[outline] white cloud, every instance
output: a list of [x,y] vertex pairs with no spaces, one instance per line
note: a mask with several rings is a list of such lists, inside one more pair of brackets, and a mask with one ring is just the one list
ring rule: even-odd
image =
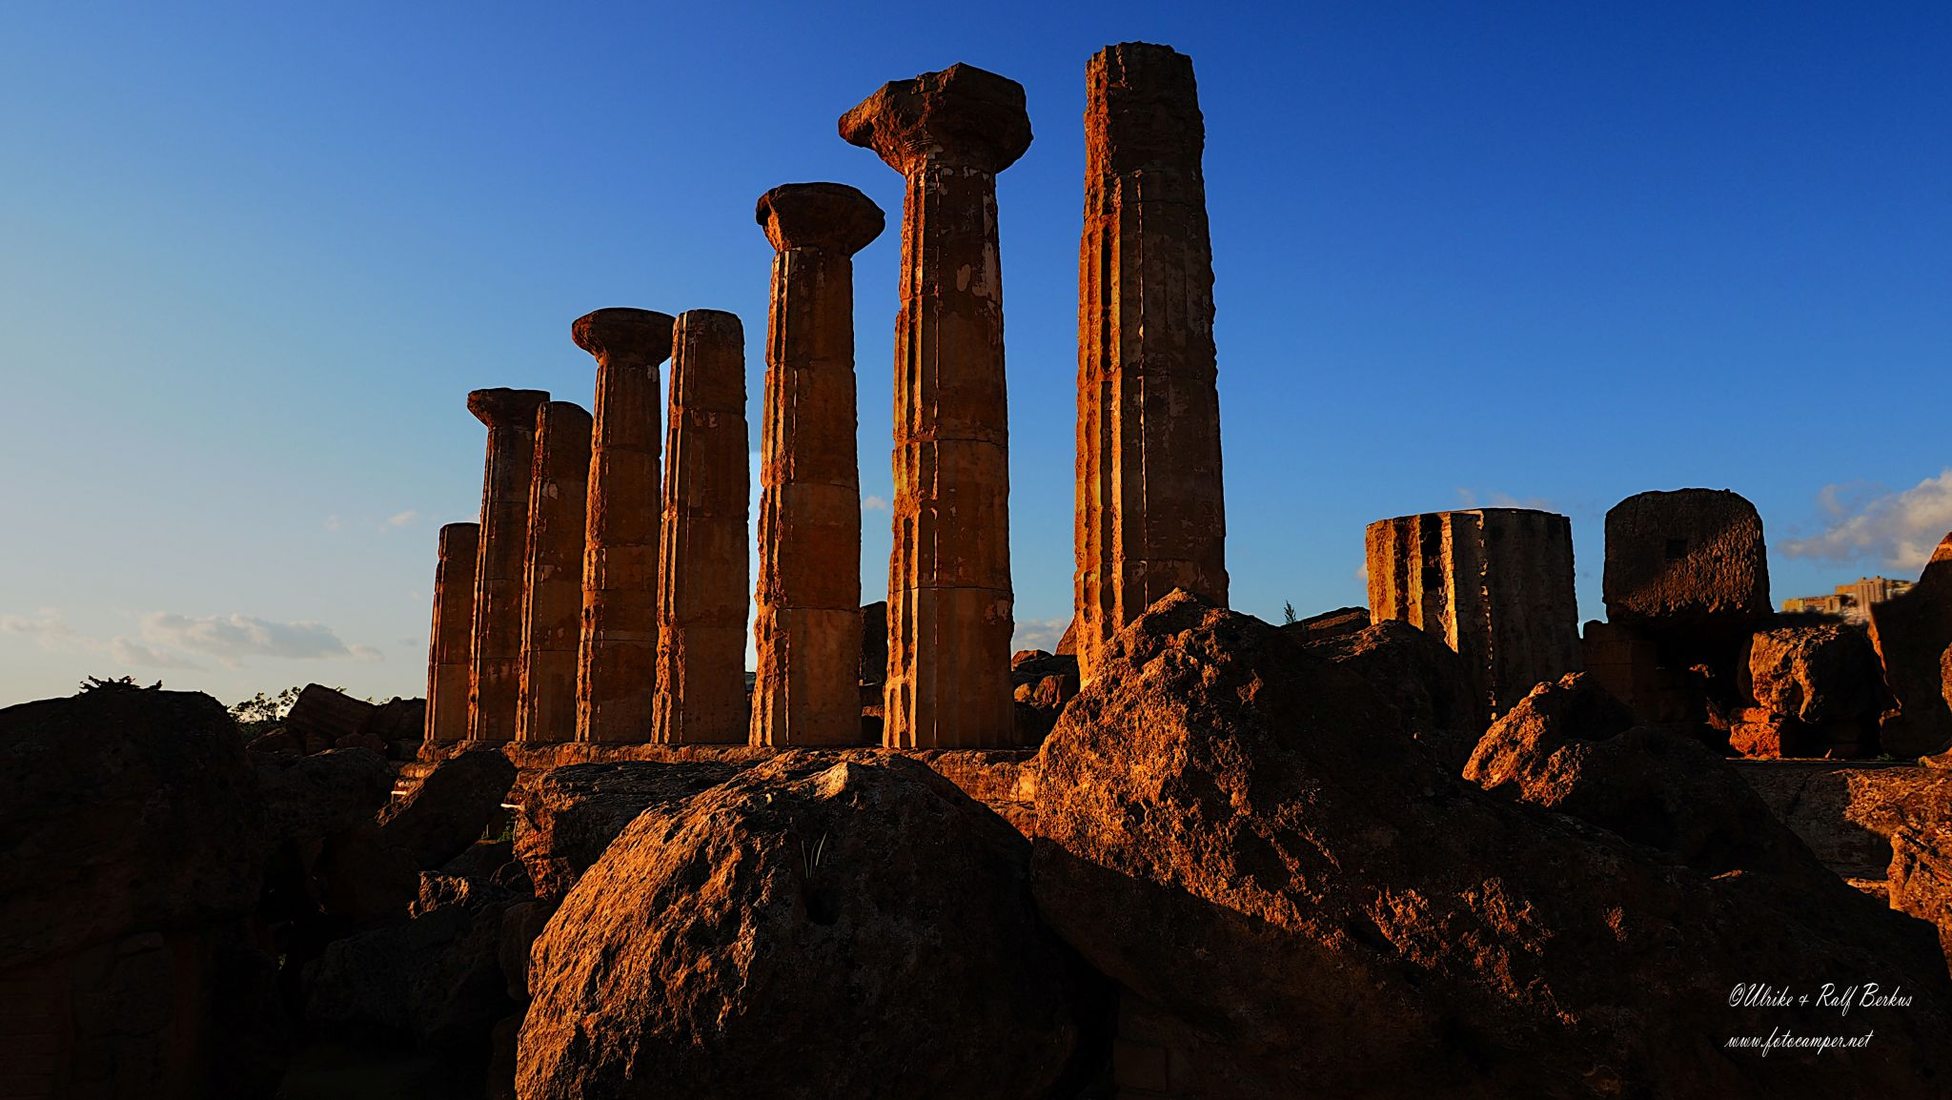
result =
[[233,668],[246,656],[291,659],[377,659],[377,651],[367,646],[348,647],[327,625],[314,622],[276,622],[239,614],[196,617],[160,612],[143,617],[140,634],[146,642],[206,654]]
[[1815,536],[1788,541],[1784,548],[1786,555],[1835,562],[1874,560],[1883,568],[1912,574],[1921,570],[1938,544],[1952,528],[1952,467],[1908,490],[1865,498],[1860,487],[1852,485],[1827,485],[1818,495],[1818,505],[1833,520],[1827,530]]
[[134,641],[124,636],[118,636],[111,640],[108,647],[110,655],[116,660],[126,665],[145,667],[173,669],[200,669],[205,667],[190,659]]
[[418,512],[414,510],[407,510],[395,514],[387,518],[384,522],[384,526],[391,528],[398,528],[406,526],[414,522],[418,517]]
[[861,505],[863,511],[888,511],[890,506],[886,499],[878,495],[869,495],[862,498]]
[[1036,649],[1054,652],[1070,623],[1070,617],[1048,619],[1016,620],[1012,646],[1013,651]]
[[1556,510],[1550,500],[1536,497],[1521,499],[1502,491],[1492,491],[1482,496],[1475,490],[1465,487],[1458,487],[1455,491],[1458,497],[1460,509],[1491,508],[1519,508],[1549,511]]
[[327,516],[323,523],[324,529],[328,531],[337,531],[341,529],[342,523],[341,518],[336,514]]
[[85,645],[87,640],[78,635],[66,623],[60,611],[44,607],[31,616],[17,615],[0,615],[0,633],[11,634],[32,638],[42,649],[68,648],[78,644]]

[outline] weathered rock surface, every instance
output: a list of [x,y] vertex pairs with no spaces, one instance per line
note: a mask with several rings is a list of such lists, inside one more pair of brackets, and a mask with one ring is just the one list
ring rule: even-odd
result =
[[1281,625],[1284,631],[1301,635],[1306,641],[1315,641],[1363,630],[1372,624],[1368,608],[1351,606],[1318,613]]
[[266,833],[272,845],[305,846],[373,819],[389,802],[394,772],[380,754],[362,748],[333,750],[305,757],[251,753],[251,761],[266,810]]
[[572,765],[549,770],[527,790],[515,828],[513,851],[527,869],[538,897],[561,898],[625,828],[646,808],[684,800],[739,773],[745,765],[731,762],[705,761],[685,763],[624,762]]
[[237,728],[221,704],[205,695],[107,685],[69,698],[44,700],[0,709],[0,1091],[26,1096],[169,1098],[269,1096],[283,1059],[281,1015],[271,989],[271,960],[249,941],[245,920],[259,898],[266,816]]
[[1586,674],[1570,674],[1555,683],[1542,684],[1488,730],[1463,771],[1464,778],[1488,790],[1576,817],[1710,874],[1741,870],[1803,877],[1819,887],[1846,889],[1721,758],[1688,735],[1659,727],[1634,725],[1631,713]]
[[1054,725],[1063,705],[1079,691],[1080,665],[1076,655],[1058,655],[1039,650],[1025,650],[1012,655],[1011,678],[1018,716],[1019,741],[1026,745],[1037,745]]
[[384,841],[407,853],[421,869],[436,869],[468,848],[502,812],[502,803],[516,777],[516,768],[501,752],[489,750],[464,752],[437,763],[407,796],[390,806],[381,817],[380,830]]
[[1039,922],[1027,890],[1027,845],[1015,831],[926,767],[904,758],[830,764],[792,753],[758,766],[691,799],[652,807],[636,819],[565,899],[532,950],[529,982],[533,1000],[521,1034],[517,1091],[526,1100],[660,1096],[808,1098],[850,1095],[1008,1098],[1044,1096],[1060,1080],[1077,1039],[1076,996],[1068,953]]
[[1388,619],[1350,631],[1333,630],[1322,634],[1295,630],[1296,623],[1281,628],[1284,633],[1299,634],[1309,652],[1357,674],[1379,691],[1397,711],[1414,737],[1428,746],[1450,770],[1462,769],[1480,735],[1479,711],[1470,677],[1458,654],[1439,639],[1405,622]]
[[[1753,873],[1710,876],[1576,820],[1491,796],[1450,775],[1402,734],[1396,714],[1359,677],[1312,657],[1273,627],[1175,594],[1117,638],[1097,679],[1072,703],[1042,751],[1033,882],[1041,911],[1093,964],[1165,1021],[1149,1041],[1166,1052],[1167,1085],[1191,1096],[1651,1096],[1914,1095],[1942,1087],[1951,1068],[1933,1036],[1948,1024],[1948,984],[1937,958],[1922,958],[1911,923],[1815,897],[1821,919],[1787,905]],[[1913,994],[1912,1007],[1849,1020],[1852,1034],[1877,1031],[1869,1052],[1723,1050],[1729,1035],[1837,1031],[1834,1011],[1729,1007],[1731,988],[1763,974],[1804,986],[1857,973]],[[1172,1066],[1199,1063],[1210,1071],[1198,1080],[1172,1079]]]
[[1880,670],[1866,630],[1851,623],[1785,627],[1760,631],[1753,636],[1747,668],[1749,689],[1758,706],[1810,725],[1875,717],[1880,704]]
[[1944,751],[1952,741],[1952,702],[1948,702],[1943,660],[1948,646],[1952,646],[1952,534],[1939,544],[1914,588],[1870,608],[1870,636],[1881,661],[1887,687],[1897,703],[1897,712],[1886,716],[1879,732],[1882,750],[1896,757],[1915,757]]
[[1731,767],[1805,843],[1819,859],[1842,877],[1860,879],[1881,877],[1893,857],[1892,837],[1903,828],[1927,829],[1952,818],[1952,771],[1881,762],[1836,763],[1813,761],[1750,762],[1732,760]]
[[1930,828],[1902,827],[1892,837],[1893,858],[1887,872],[1888,896],[1892,908],[1929,922],[1937,929],[1942,949],[1952,963],[1952,824],[1940,823]]
[[505,900],[454,899],[452,904],[436,905],[413,918],[364,931],[329,944],[305,972],[305,1020],[317,1027],[355,1032],[382,1033],[432,1046],[479,1046],[485,1058],[487,1029],[510,1010],[498,952]]

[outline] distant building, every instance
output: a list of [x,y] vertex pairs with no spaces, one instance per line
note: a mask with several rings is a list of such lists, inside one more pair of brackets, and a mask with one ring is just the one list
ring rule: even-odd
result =
[[1910,589],[1913,582],[1880,577],[1861,578],[1853,583],[1837,586],[1831,595],[1788,598],[1781,609],[1787,613],[1816,613],[1840,617],[1848,621],[1859,622],[1866,620],[1870,605],[1884,602]]

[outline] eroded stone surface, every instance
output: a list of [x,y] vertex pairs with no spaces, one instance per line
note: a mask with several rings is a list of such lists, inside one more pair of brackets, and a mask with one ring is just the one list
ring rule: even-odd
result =
[[1010,745],[1017,740],[1008,671],[1013,624],[1008,521],[1008,428],[995,176],[1025,152],[1032,137],[1020,84],[960,63],[942,71],[889,83],[840,118],[840,134],[849,143],[871,149],[905,178],[899,313],[895,345],[893,548],[889,592],[889,673],[885,693],[884,743],[890,747],[953,748]]
[[[1169,597],[1114,640],[1097,679],[1073,700],[1041,753],[1033,881],[1041,912],[1100,970],[1165,1018],[1149,1035],[1168,1072],[1188,1050],[1214,1077],[1165,1083],[1195,1096],[1503,1096],[1577,1094],[1772,1097],[1826,1092],[1916,1094],[1919,1080],[1944,1081],[1946,1054],[1930,1037],[1949,1022],[1946,973],[1929,935],[1835,883],[1824,895],[1765,884],[1774,872],[1710,875],[1591,825],[1493,797],[1449,775],[1404,736],[1382,699],[1356,676],[1310,657],[1293,638],[1247,617]],[[1768,1059],[1719,1049],[1727,1035],[1835,1027],[1835,1010],[1729,1009],[1730,988],[1764,970],[1816,982],[1829,973],[1874,971],[1916,993],[1911,1006],[1853,1026],[1877,1031],[1872,1049],[1847,1053],[1773,1052]]]
[[1604,597],[1609,621],[1672,633],[1684,631],[1746,632],[1771,613],[1765,542],[1760,517],[1749,500],[1727,490],[1684,489],[1641,493],[1621,501],[1607,512]]
[[1211,253],[1202,169],[1204,132],[1191,59],[1164,46],[1128,42],[1100,50],[1087,65],[1085,216],[1080,258],[1075,624],[1080,673],[1088,683],[1098,654],[1113,634],[1158,599],[1179,587],[1224,607],[1228,595]]
[[551,743],[575,738],[577,666],[581,632],[587,487],[590,467],[592,417],[574,403],[552,401],[541,406],[537,416],[528,512],[522,672],[516,741]]
[[647,310],[620,307],[597,310],[578,319],[572,326],[572,339],[597,360],[595,401],[587,495],[583,602],[577,685],[577,740],[602,743],[642,742],[650,740],[657,647],[656,599],[661,516],[660,431],[662,396],[658,367],[671,353],[674,317]]
[[748,739],[748,717],[744,665],[748,586],[749,440],[745,415],[744,336],[737,316],[717,310],[691,310],[679,315],[674,327],[666,475],[658,589],[658,639],[652,737],[660,744],[739,743]]
[[[533,1000],[521,1033],[517,1088],[525,1100],[566,1100],[588,1096],[900,1096],[1002,1100],[1054,1095],[1078,1039],[1078,988],[1068,953],[1039,921],[1027,887],[1028,845],[1014,830],[923,765],[900,757],[832,763],[788,753],[685,800],[653,805],[634,820],[569,894],[532,948],[529,985]],[[944,1034],[944,1012],[953,1014],[953,1036]]]
[[1377,521],[1366,530],[1367,579],[1372,620],[1401,619],[1441,639],[1463,658],[1477,697],[1480,721],[1487,721],[1525,696],[1536,685],[1581,668],[1569,519],[1561,515],[1528,509],[1495,508],[1425,514]]
[[497,744],[513,740],[516,731],[520,685],[529,488],[533,467],[534,435],[537,410],[549,398],[545,391],[498,388],[471,391],[467,407],[488,429],[473,616],[468,741]]
[[859,572],[861,517],[856,435],[852,255],[879,235],[884,219],[881,210],[859,190],[836,183],[788,184],[768,191],[758,202],[757,219],[774,247],[762,440],[759,573],[753,629],[757,658],[749,740],[762,745],[844,745],[861,741],[859,690],[862,643]]

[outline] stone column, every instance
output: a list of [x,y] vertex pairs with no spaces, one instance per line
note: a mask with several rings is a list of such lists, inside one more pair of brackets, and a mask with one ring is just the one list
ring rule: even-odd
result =
[[488,429],[474,609],[468,740],[492,744],[512,741],[516,730],[519,695],[528,503],[537,409],[549,398],[544,391],[498,388],[471,391],[467,407]]
[[754,623],[757,658],[750,741],[756,745],[840,745],[861,741],[859,678],[861,654],[860,571],[861,520],[857,453],[851,256],[881,234],[883,211],[855,188],[828,182],[779,186],[759,198],[756,217],[774,248],[762,433],[762,498],[759,523],[759,572]]
[[893,551],[890,564],[889,649],[884,744],[902,748],[1004,747],[1016,744],[1009,668],[1014,617],[1008,539],[1008,434],[995,176],[1023,155],[1032,137],[1020,84],[960,63],[940,72],[889,83],[839,119],[842,138],[874,151],[905,178],[900,295],[895,344]]
[[1535,685],[1581,669],[1570,522],[1566,516],[1530,509],[1492,508],[1408,516],[1374,522],[1366,530],[1366,568],[1371,620],[1402,619],[1439,638],[1460,654],[1472,679],[1482,719],[1488,722],[1524,697]]
[[670,315],[632,308],[607,308],[580,317],[571,328],[574,341],[596,359],[595,409],[587,495],[583,604],[577,682],[577,740],[604,743],[645,742],[651,737],[657,644],[656,596],[660,517],[659,426],[661,395],[658,366],[670,355],[674,320]]
[[674,333],[658,599],[657,691],[654,700],[653,739],[661,744],[742,743],[747,740],[748,717],[744,673],[748,588],[749,441],[745,413],[744,336],[737,316],[716,310],[690,310],[678,316]]
[[452,523],[440,528],[430,636],[429,673],[424,740],[435,743],[459,742],[468,736],[468,709],[476,571],[480,526],[476,523]]
[[1158,599],[1180,587],[1220,607],[1228,598],[1210,242],[1201,162],[1204,132],[1191,60],[1167,47],[1128,42],[1103,49],[1087,65],[1085,212],[1080,258],[1075,637],[1081,677],[1088,682],[1108,640]]
[[521,692],[516,740],[525,743],[551,743],[572,740],[576,731],[576,688],[582,602],[586,500],[590,461],[591,415],[575,403],[550,401],[537,414],[528,516]]

